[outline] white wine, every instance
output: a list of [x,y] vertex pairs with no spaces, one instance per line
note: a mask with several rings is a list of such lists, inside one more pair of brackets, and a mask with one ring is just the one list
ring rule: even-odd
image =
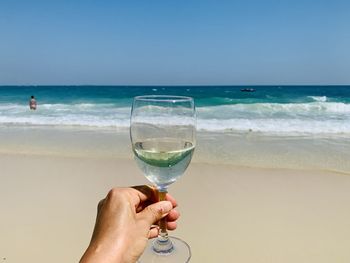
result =
[[140,142],[136,142],[133,146],[133,150],[135,154],[138,165],[144,173],[147,179],[154,184],[161,188],[163,188],[176,181],[178,177],[182,175],[190,163],[194,149],[194,145],[190,142],[165,138],[160,138],[158,139],[147,140]]

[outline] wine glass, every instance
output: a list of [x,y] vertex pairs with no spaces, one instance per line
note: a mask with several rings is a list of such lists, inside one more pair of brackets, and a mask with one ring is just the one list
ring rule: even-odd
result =
[[[134,98],[131,113],[130,134],[135,160],[147,179],[157,188],[160,201],[165,200],[165,196],[169,185],[175,182],[178,178],[182,176],[190,162],[194,151],[196,141],[196,116],[193,98],[180,96],[156,95],[149,96],[139,96]],[[169,237],[166,228],[167,223],[165,217],[158,222],[160,228],[158,238],[149,241],[146,249],[140,259],[140,262],[151,262],[155,263],[160,262],[175,263],[189,262],[191,255],[190,247],[187,243],[176,237]]]

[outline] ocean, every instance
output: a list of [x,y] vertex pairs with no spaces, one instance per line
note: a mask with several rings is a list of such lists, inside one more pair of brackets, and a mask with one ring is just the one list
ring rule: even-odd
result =
[[[53,126],[89,128],[122,129],[127,129],[129,125],[130,108],[133,97],[138,95],[155,94],[183,95],[193,97],[197,108],[198,126],[198,131],[217,132],[257,132],[269,134],[296,136],[350,136],[350,86],[208,86],[0,86],[0,125]],[[35,111],[29,111],[28,100],[32,94],[36,97],[39,108]],[[248,88],[254,89],[254,92],[244,92],[240,90]]]
[[[132,99],[136,95],[155,94],[182,95],[194,97],[197,113],[197,143],[193,162],[232,165],[239,167],[273,168],[309,170],[326,170],[350,174],[350,86],[167,86],[0,86],[0,153],[84,156],[91,156],[107,158],[132,158],[132,154],[128,130]],[[31,94],[36,97],[38,104],[37,111],[30,111],[28,103]],[[254,92],[245,92],[241,89],[254,89]]]

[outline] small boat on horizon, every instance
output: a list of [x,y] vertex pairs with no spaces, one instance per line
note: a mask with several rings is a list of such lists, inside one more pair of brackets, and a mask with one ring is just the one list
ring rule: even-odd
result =
[[251,88],[245,88],[240,90],[242,91],[240,92],[255,92],[255,89]]

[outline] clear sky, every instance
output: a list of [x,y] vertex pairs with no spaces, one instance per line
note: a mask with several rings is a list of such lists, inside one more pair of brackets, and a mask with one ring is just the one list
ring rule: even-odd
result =
[[188,0],[126,0],[122,1],[60,0],[30,1],[0,0],[0,84],[62,84],[161,85],[202,84],[212,85],[219,84],[227,85],[256,84],[350,84],[350,1],[294,0],[287,1],[253,0],[226,1]]

